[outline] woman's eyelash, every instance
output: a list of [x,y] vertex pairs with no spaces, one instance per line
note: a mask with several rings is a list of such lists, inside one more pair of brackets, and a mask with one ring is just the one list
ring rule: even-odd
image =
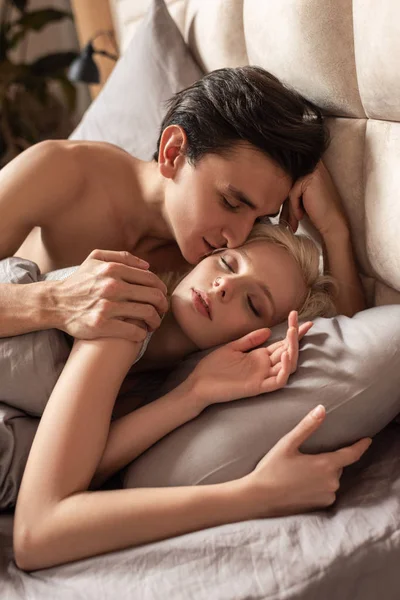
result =
[[262,316],[260,314],[254,306],[252,302],[250,297],[248,297],[248,303],[250,307],[250,308],[254,314],[258,317]]
[[229,203],[225,196],[221,195],[223,205],[229,210],[233,211],[231,212],[236,212],[238,211],[240,207],[239,206],[235,206]]
[[221,260],[224,265],[232,272],[235,272],[233,268],[229,264],[222,256],[221,259]]
[[[255,316],[259,317],[261,316],[253,304],[250,297],[248,296],[247,298],[249,307],[254,314]],[[225,267],[227,267],[231,272],[235,272],[234,270],[224,258],[225,257],[220,257],[221,260]]]

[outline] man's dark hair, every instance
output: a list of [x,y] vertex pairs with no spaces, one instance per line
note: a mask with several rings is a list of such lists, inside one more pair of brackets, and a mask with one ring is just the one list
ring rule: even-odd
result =
[[234,143],[243,142],[250,144],[273,160],[295,181],[300,177],[312,173],[328,144],[328,134],[323,122],[321,110],[294,90],[287,87],[274,76],[259,66],[245,66],[236,68],[224,68],[213,71],[189,87],[175,94],[167,103],[167,112],[162,123],[156,151],[153,157],[157,161],[162,131],[169,125],[176,124],[183,128],[187,137],[186,157],[191,164],[195,165],[204,154],[211,153],[225,155],[232,151]]

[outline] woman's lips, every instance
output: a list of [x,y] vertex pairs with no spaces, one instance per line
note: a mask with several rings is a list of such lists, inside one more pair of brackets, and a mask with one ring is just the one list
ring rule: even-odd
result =
[[191,291],[192,301],[195,308],[199,313],[211,320],[211,315],[209,310],[205,305],[203,301],[200,296],[202,295],[199,292],[192,288]]

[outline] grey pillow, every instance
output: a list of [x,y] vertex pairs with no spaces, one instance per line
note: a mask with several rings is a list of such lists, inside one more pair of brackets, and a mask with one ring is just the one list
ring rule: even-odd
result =
[[[359,313],[352,318],[341,316],[315,319],[314,326],[302,341],[298,368],[284,389],[268,394],[224,404],[211,405],[195,419],[178,428],[154,445],[125,469],[124,487],[175,486],[218,483],[238,478],[252,471],[257,463],[283,435],[290,431],[319,402],[325,405],[327,412],[325,422],[301,448],[304,452],[313,453],[333,450],[356,441],[365,436],[374,436],[400,413],[400,304],[373,308]],[[205,352],[192,355],[175,370],[164,385],[159,395],[168,391],[186,378]],[[286,324],[274,328],[273,339],[281,339],[285,336]]]
[[[316,404],[324,402],[328,413],[326,422],[302,449],[308,452],[330,450],[368,435],[374,435],[395,417],[400,410],[400,304],[367,310],[350,319],[343,316],[327,319],[317,318],[313,328],[302,342],[298,369],[284,389],[272,394],[209,407],[196,419],[179,428],[161,440],[130,465],[125,472],[124,483],[125,487],[144,487],[214,483],[236,478],[250,472],[260,458]],[[0,340],[0,509],[13,505],[38,419],[28,415],[40,415],[66,361],[70,347],[65,335],[57,330],[45,330]],[[37,265],[29,260],[13,257],[0,261],[0,282],[30,283],[44,279],[62,279],[70,275],[77,266],[41,275]],[[163,387],[155,388],[153,400],[184,380],[205,353],[195,353],[175,369]],[[274,328],[271,341],[284,337],[285,324]]]
[[[14,506],[27,459],[39,421],[35,416],[41,415],[70,352],[70,346],[64,333],[54,328],[0,339],[0,511]],[[36,263],[17,257],[0,260],[0,283],[27,284],[46,279],[62,279],[71,274],[78,267],[72,267],[42,275]]]
[[[64,366],[70,351],[70,346],[64,333],[56,329],[48,329],[0,339],[0,401],[23,411],[29,415],[38,416],[42,414],[52,390]],[[48,278],[61,279],[72,273],[77,267],[56,271],[51,274],[42,276],[39,268],[34,262],[17,257],[11,257],[0,261],[0,282],[5,283],[25,284],[32,283]]]
[[0,402],[0,511],[11,508],[15,505],[16,500],[26,463],[39,421],[39,419],[27,416],[25,413],[4,403]]
[[101,92],[86,112],[81,122],[71,135],[70,139],[104,141],[116,144],[142,160],[150,160],[156,148],[159,130],[165,111],[165,102],[175,93],[190,85],[202,77],[203,73],[195,62],[178,28],[170,14],[163,0],[152,0],[150,10],[137,29],[126,51],[119,60]]

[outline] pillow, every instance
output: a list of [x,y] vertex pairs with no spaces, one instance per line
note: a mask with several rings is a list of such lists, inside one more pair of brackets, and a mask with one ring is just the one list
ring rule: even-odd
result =
[[[260,459],[315,406],[320,403],[325,405],[327,413],[324,423],[300,449],[306,453],[315,453],[333,450],[352,443],[365,436],[374,436],[400,413],[400,305],[374,307],[350,317],[315,318],[313,329],[302,339],[297,372],[291,376],[286,387],[275,392],[233,402],[209,406],[195,419],[183,425],[160,440],[126,468],[123,478],[124,487],[176,486],[219,483],[242,477],[252,471]],[[187,377],[206,352],[190,356],[173,372],[159,392],[159,396],[172,389]],[[274,328],[271,340],[282,339],[286,332],[286,323]]]
[[113,71],[99,95],[86,112],[81,122],[71,135],[69,139],[104,141],[116,144],[140,159],[150,160],[155,151],[160,127],[165,111],[164,103],[175,93],[189,86],[204,75],[195,62],[163,0],[153,0],[149,11],[138,27],[125,53],[118,61]]
[[15,505],[16,499],[29,453],[38,425],[40,419],[29,417],[23,412],[6,404],[0,402],[0,511],[11,508]]
[[[42,414],[52,390],[64,366],[70,351],[70,347],[65,334],[57,329],[48,329],[0,339],[0,401],[23,411],[29,415],[38,416]],[[73,272],[78,267],[72,267],[54,272],[46,276],[41,275],[39,267],[32,261],[17,257],[11,257],[0,261],[0,282],[4,283],[25,284],[36,282],[47,278],[57,278],[61,279]]]

